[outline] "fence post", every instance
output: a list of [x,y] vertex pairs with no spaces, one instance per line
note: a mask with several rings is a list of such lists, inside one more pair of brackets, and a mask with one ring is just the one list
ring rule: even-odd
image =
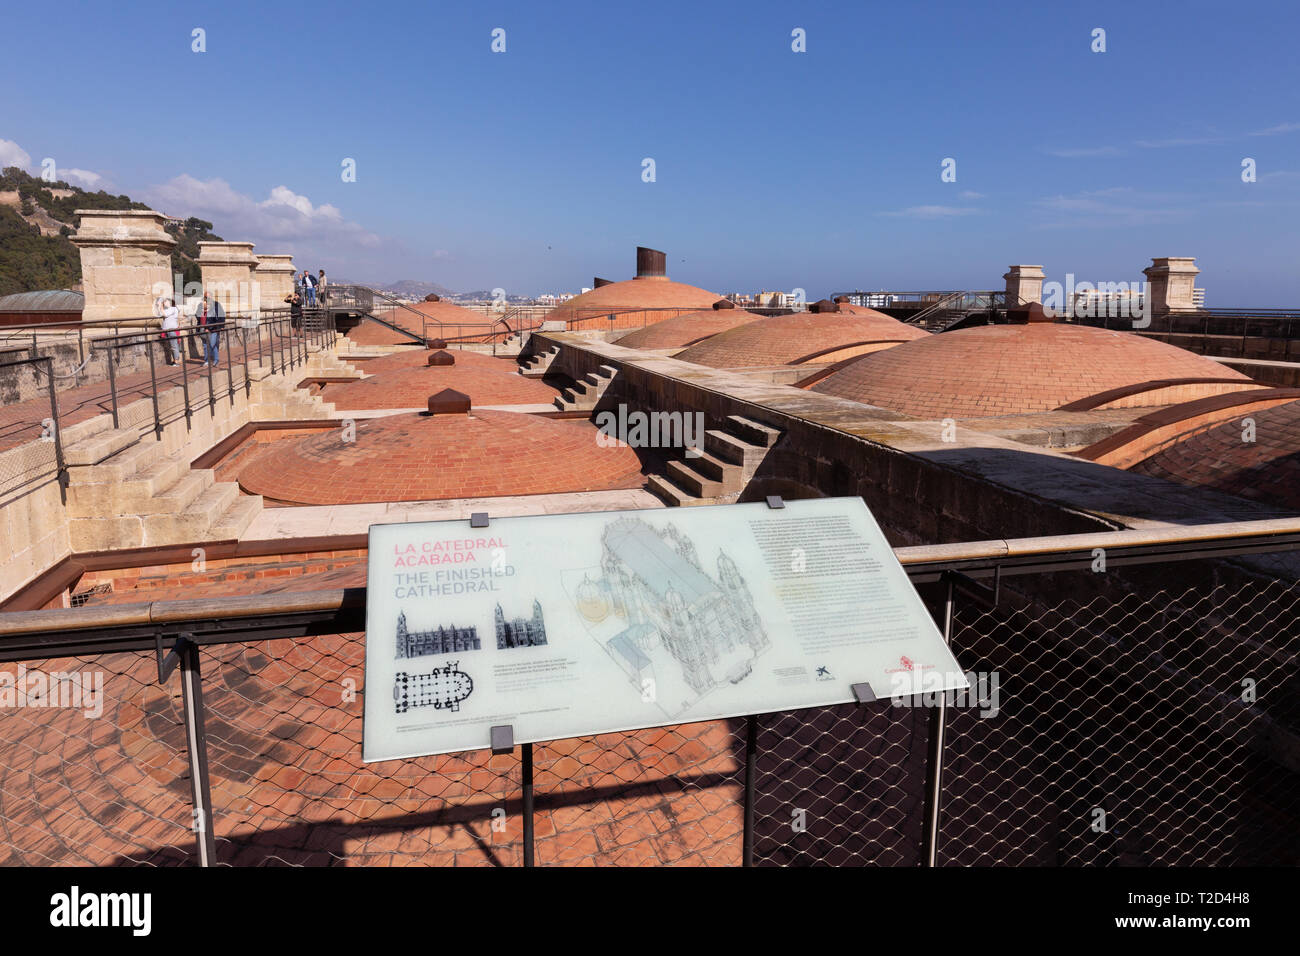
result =
[[[225,333],[225,346],[226,368],[228,379],[228,395],[231,408],[235,403],[235,389],[233,379],[233,367],[231,361],[230,351],[231,345],[229,335],[229,325],[222,326],[221,332]],[[218,338],[218,344],[220,344],[220,332]]]
[[45,357],[47,373],[48,387],[51,409],[56,458],[56,479],[59,486],[62,503],[67,504],[67,489],[69,477],[64,457],[59,420],[57,393],[54,382],[54,363],[52,357]]
[[205,712],[202,691],[201,670],[198,645],[183,635],[177,642],[180,647],[184,715],[197,848],[200,867],[211,867],[215,860],[215,849],[205,727]]
[[116,352],[116,346],[110,346],[107,351],[106,358],[110,386],[111,406],[113,425],[115,430],[120,427],[118,398],[116,386],[114,357]]
[[188,373],[184,362],[182,361],[180,365],[182,389],[185,406],[185,418],[188,431],[192,430],[192,416],[191,401],[188,386]]
[[742,848],[742,867],[753,867],[756,787],[756,770],[758,719],[757,715],[748,715],[746,719],[743,841]]
[[[158,388],[156,370],[156,362],[152,348],[148,348],[151,378],[151,394],[156,436],[161,441],[163,431],[160,419],[158,400]],[[160,341],[163,348],[169,348],[168,340],[165,338]]]
[[533,743],[524,743],[522,747],[522,791],[523,813],[523,854],[524,866],[530,868],[535,865],[534,852],[534,804]]
[[246,398],[251,397],[251,383],[249,377],[249,366],[247,342],[247,328],[242,330],[240,337],[243,355],[243,362],[245,378],[245,383]]
[[[925,799],[922,845],[922,866],[937,867],[940,821],[947,691],[940,692],[935,706],[928,711],[928,752],[926,768]],[[947,582],[944,617],[944,642],[950,647],[951,642],[954,607],[954,583],[952,578],[945,575]]]

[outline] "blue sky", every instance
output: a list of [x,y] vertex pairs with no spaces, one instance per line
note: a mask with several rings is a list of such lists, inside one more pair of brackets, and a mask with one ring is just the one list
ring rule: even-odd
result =
[[[1300,7],[1293,3],[657,3],[142,3],[10,4],[5,58],[0,59],[0,161],[45,159],[176,215],[201,215],[227,239],[252,239],[260,252],[294,252],[298,264],[361,280],[428,279],[458,290],[497,287],[524,294],[577,290],[597,275],[620,279],[632,274],[637,243],[666,250],[670,276],[721,292],[803,288],[812,296],[855,288],[996,288],[1012,262],[1040,263],[1057,280],[1132,281],[1153,255],[1196,255],[1211,305],[1300,306],[1300,59],[1295,53]],[[791,52],[794,28],[806,30],[807,53]],[[957,181],[942,183],[940,163],[955,158]],[[1257,161],[1257,182],[1241,182],[1245,157]],[[206,53],[191,51],[193,29],[206,30]],[[497,26],[506,30],[506,53],[489,49]],[[356,182],[341,181],[343,159],[356,160]],[[1097,27],[1106,30],[1106,53],[1089,49]],[[641,181],[646,157],[655,160],[656,182]]]

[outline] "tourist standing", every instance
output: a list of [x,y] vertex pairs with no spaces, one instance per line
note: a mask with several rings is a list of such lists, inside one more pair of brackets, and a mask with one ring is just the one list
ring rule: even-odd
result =
[[162,318],[162,337],[166,345],[165,354],[169,365],[179,364],[181,360],[181,349],[179,339],[179,320],[180,312],[171,298],[163,299]]
[[312,308],[316,308],[316,280],[308,270],[303,270],[303,289],[307,307]]
[[225,328],[226,318],[223,306],[217,298],[211,297],[205,290],[201,308],[202,317],[199,323],[203,331],[202,337],[204,349],[204,366],[216,367],[219,363],[220,337]]
[[317,296],[323,308],[327,300],[327,278],[325,270],[321,268],[317,282]]
[[290,306],[291,328],[295,331],[301,327],[302,321],[302,301],[301,297],[297,291],[288,296],[285,300]]

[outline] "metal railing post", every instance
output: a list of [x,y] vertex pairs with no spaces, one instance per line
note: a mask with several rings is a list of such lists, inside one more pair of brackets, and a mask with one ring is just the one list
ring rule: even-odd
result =
[[[923,821],[922,854],[922,866],[937,867],[940,823],[947,692],[940,692],[935,706],[928,711],[928,749],[925,788],[925,809]],[[952,577],[947,577],[946,588],[943,637],[946,645],[951,646],[954,606],[954,583]]]
[[[231,363],[230,352],[230,340],[229,336],[228,325],[222,327],[221,332],[225,332],[225,346],[226,368],[228,379],[228,395],[230,404],[233,409],[235,402],[235,389],[233,379],[233,367]],[[219,332],[218,337],[218,343],[220,344],[221,337]]]
[[183,636],[178,642],[181,661],[182,693],[193,811],[193,828],[196,833],[196,845],[200,867],[211,867],[215,861],[215,847],[205,725],[205,710],[202,691],[201,668],[198,645]]
[[113,426],[115,430],[120,427],[118,398],[116,384],[115,365],[114,360],[116,349],[110,346],[106,356],[106,360],[108,367],[108,374],[110,387],[111,407]]
[[188,385],[188,374],[183,361],[180,366],[181,372],[181,379],[185,409],[185,418],[187,427],[187,431],[192,430],[192,417],[191,400]]
[[240,337],[243,355],[243,364],[244,366],[246,399],[251,396],[251,385],[249,373],[248,345],[247,340],[247,329],[243,329]]
[[[158,390],[156,370],[156,362],[152,348],[148,348],[151,379],[151,395],[156,436],[160,441],[162,437],[162,428],[160,419],[158,399]],[[163,348],[168,348],[168,343],[165,338],[161,342]]]
[[210,417],[214,414],[215,406],[215,394],[213,380],[213,365],[210,363],[206,365],[207,371],[207,378],[209,397],[209,405]]
[[52,357],[46,357],[44,361],[46,365],[48,388],[52,419],[52,429],[55,446],[56,464],[56,479],[59,486],[62,503],[67,504],[67,489],[69,478],[63,450],[57,398],[57,392],[54,382],[54,363]]

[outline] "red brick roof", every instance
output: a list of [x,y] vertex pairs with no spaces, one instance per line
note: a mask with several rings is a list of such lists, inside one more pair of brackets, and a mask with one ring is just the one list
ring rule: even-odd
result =
[[[467,358],[456,352],[456,364],[449,366],[428,366],[424,364],[433,352],[419,350],[412,356],[404,354],[359,364],[365,372],[375,371],[378,363],[400,360],[404,365],[387,370],[380,368],[372,377],[358,382],[326,386],[321,396],[340,410],[356,410],[424,407],[429,396],[445,388],[450,388],[468,395],[475,405],[506,405],[552,403],[558,392],[540,380],[519,376],[516,364],[483,356]],[[421,364],[413,365],[417,358]]]
[[[387,307],[377,303],[374,311],[377,316],[420,335],[424,335],[426,326],[421,316],[428,316],[427,330],[430,336],[443,335],[449,337],[472,334],[489,329],[493,317],[446,301],[414,303],[403,307]],[[359,345],[402,344],[409,342],[409,338],[377,322],[365,320],[348,332],[347,337]]]
[[271,443],[239,471],[239,483],[246,491],[279,501],[314,505],[556,493],[640,487],[643,482],[639,460],[629,447],[599,447],[596,428],[586,422],[556,420],[509,412],[474,409],[467,414],[403,414],[357,423],[354,441],[346,441],[344,429],[331,429],[298,441]]
[[711,308],[661,320],[644,328],[635,330],[617,340],[618,345],[642,349],[664,349],[685,347],[713,335],[762,318],[758,315],[744,310],[729,309],[715,310]]
[[878,312],[866,310],[868,314],[822,313],[800,313],[764,318],[718,334],[679,353],[676,358],[697,364],[718,368],[754,367],[793,364],[811,360],[830,361],[845,357],[835,352],[856,347],[879,348],[884,345],[929,337],[927,333]]
[[[1131,471],[1173,481],[1179,484],[1216,490],[1290,511],[1300,511],[1300,400],[1260,410],[1245,410],[1230,421],[1194,435],[1133,466]],[[1254,442],[1243,440],[1244,421],[1247,417],[1255,422]]]
[[707,309],[720,298],[717,294],[697,287],[663,278],[650,277],[611,283],[579,295],[559,305],[547,314],[546,319],[571,321],[586,319],[584,327],[591,324],[594,317],[601,313],[663,309]]
[[[860,358],[813,386],[812,390],[887,408],[920,418],[977,417],[1051,410],[1105,391],[1154,380],[1185,379],[1237,379],[1246,384],[1251,379],[1209,359],[1137,334],[1064,324],[1032,323],[1020,325],[994,325],[943,333]],[[1160,405],[1230,390],[1232,384],[1202,384],[1160,391]]]

